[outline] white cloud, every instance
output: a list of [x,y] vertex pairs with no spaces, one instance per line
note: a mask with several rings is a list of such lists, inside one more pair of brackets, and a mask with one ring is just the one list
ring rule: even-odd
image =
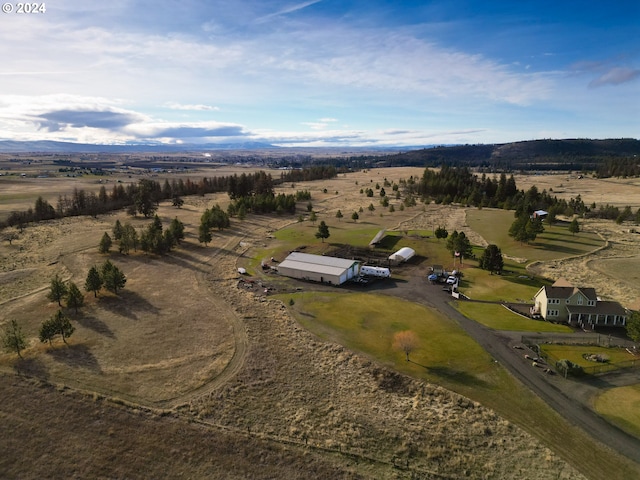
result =
[[200,111],[220,111],[219,107],[201,104],[182,104],[175,102],[168,102],[164,105],[168,108],[174,110]]

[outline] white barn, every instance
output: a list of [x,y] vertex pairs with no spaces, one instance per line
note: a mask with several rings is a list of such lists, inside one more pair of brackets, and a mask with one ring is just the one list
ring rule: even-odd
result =
[[404,247],[388,257],[388,260],[398,263],[405,262],[407,261],[415,255],[415,250],[409,247]]
[[277,267],[279,274],[290,277],[305,280],[309,280],[337,285],[342,284],[358,275],[359,267],[360,262],[355,260],[296,252],[293,252],[282,262]]

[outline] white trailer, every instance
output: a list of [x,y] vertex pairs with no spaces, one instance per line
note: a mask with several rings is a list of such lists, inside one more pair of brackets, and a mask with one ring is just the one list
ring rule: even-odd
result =
[[390,277],[391,273],[389,268],[384,267],[368,266],[365,265],[360,267],[359,275],[363,275],[381,278],[386,278]]

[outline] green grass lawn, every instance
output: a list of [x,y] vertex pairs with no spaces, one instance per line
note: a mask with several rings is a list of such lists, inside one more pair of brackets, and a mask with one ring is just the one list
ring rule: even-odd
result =
[[501,275],[491,275],[488,271],[475,267],[466,267],[462,269],[463,276],[459,285],[460,291],[470,298],[475,300],[502,301],[522,303],[533,302],[533,297],[540,288],[543,281],[527,274],[522,269],[514,270],[510,268]]
[[544,344],[540,346],[542,351],[559,359],[567,359],[574,363],[583,367],[601,367],[607,369],[608,364],[604,363],[595,362],[585,359],[582,355],[586,353],[607,355],[611,361],[607,362],[611,364],[610,369],[615,369],[615,363],[629,361],[635,358],[625,350],[621,348],[612,348],[584,345],[566,345]]
[[594,405],[597,412],[611,422],[636,437],[640,438],[640,383],[635,385],[613,388],[608,390],[596,398]]
[[490,304],[461,301],[455,302],[454,306],[464,315],[490,328],[497,330],[539,332],[548,332],[571,333],[572,331],[568,326],[555,324],[543,321],[525,318],[512,312],[501,305],[497,304]]
[[514,211],[491,209],[467,209],[467,222],[470,227],[481,235],[489,243],[495,244],[502,249],[503,254],[514,257],[523,258],[530,262],[538,260],[542,261],[583,254],[602,246],[604,242],[595,234],[582,232],[573,236],[568,230],[568,224],[562,222],[552,226],[544,224],[545,232],[538,236],[536,240],[529,245],[514,241],[508,234],[509,229],[514,220]]
[[[444,320],[430,310],[420,305],[383,295],[324,293],[299,293],[290,297],[295,301],[294,312],[301,323],[308,329],[322,337],[336,341],[352,349],[368,353],[384,363],[416,376],[435,381],[445,379],[450,383],[472,386],[480,384],[491,385],[495,382],[494,376],[497,370],[489,355],[453,322]],[[411,354],[411,362],[404,361],[404,353],[392,348],[394,334],[404,330],[412,330],[419,336],[421,346]]]

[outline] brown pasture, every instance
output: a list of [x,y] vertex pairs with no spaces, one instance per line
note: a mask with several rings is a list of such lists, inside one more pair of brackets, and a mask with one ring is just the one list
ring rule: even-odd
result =
[[[69,218],[27,227],[12,244],[0,244],[0,322],[18,319],[30,341],[22,361],[9,352],[0,354],[3,397],[0,416],[13,435],[2,435],[0,473],[19,478],[43,478],[42,452],[55,442],[71,446],[63,450],[65,462],[48,452],[51,466],[67,477],[126,478],[408,478],[412,477],[580,479],[584,477],[534,438],[491,411],[452,392],[403,377],[341,347],[314,337],[293,321],[282,304],[261,296],[259,288],[238,287],[237,263],[268,242],[269,233],[297,220],[285,216],[252,217],[217,235],[207,248],[197,243],[197,228],[202,210],[216,203],[226,205],[225,195],[187,198],[181,210],[163,203],[158,213],[165,225],[176,216],[187,226],[184,244],[165,257],[152,257],[141,253],[100,255],[96,250],[100,238],[119,219],[141,228],[150,220],[128,218],[121,212],[96,218]],[[58,339],[52,348],[37,341],[38,325],[58,308],[46,299],[49,280],[57,273],[83,287],[88,268],[109,258],[127,274],[127,287],[116,296],[102,291],[97,299],[89,292],[80,313],[69,312],[77,329],[66,346]],[[333,219],[338,208],[346,214],[373,201],[360,195],[359,188],[423,174],[421,168],[379,169],[340,176],[332,180],[283,186],[282,191],[311,190],[314,207],[322,217]],[[464,209],[419,206],[383,215],[386,228],[429,229],[446,216],[448,224],[465,228]],[[31,195],[48,189],[36,180]],[[216,173],[200,170],[197,175],[212,176]]]

